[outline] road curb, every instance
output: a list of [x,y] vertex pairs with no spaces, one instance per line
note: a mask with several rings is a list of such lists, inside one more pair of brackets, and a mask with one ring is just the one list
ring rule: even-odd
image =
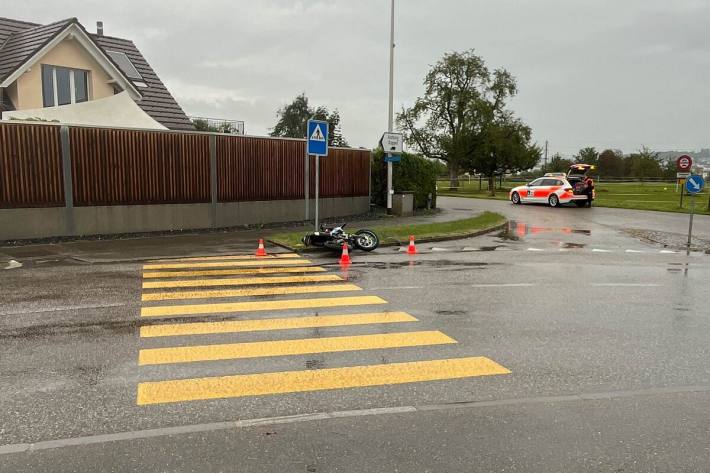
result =
[[[471,238],[479,236],[505,228],[510,221],[506,218],[502,223],[498,224],[471,232],[456,234],[446,235],[435,237],[428,237],[415,239],[416,243],[426,243],[457,240]],[[284,249],[295,252],[307,250],[310,251],[333,251],[332,249],[326,248],[311,247],[305,248],[297,248],[269,239],[265,239],[269,243]],[[407,240],[403,242],[398,240],[390,240],[392,241],[381,242],[379,246],[384,247],[401,246],[409,242]]]

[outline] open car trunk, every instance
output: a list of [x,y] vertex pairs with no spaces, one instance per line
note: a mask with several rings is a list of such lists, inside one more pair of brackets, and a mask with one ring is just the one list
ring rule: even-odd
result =
[[585,183],[587,175],[590,171],[594,170],[594,166],[586,164],[573,164],[570,168],[567,174],[567,179],[573,189],[573,193],[576,195],[582,195],[586,193],[587,187]]

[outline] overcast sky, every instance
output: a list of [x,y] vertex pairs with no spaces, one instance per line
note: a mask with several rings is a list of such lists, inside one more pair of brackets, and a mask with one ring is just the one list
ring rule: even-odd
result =
[[[609,147],[632,151],[645,144],[657,150],[710,148],[708,123],[710,100],[710,0],[396,0],[395,109],[406,106],[422,93],[422,80],[429,67],[446,52],[474,48],[491,68],[504,67],[517,76],[520,91],[510,107],[532,127],[537,142],[550,141],[550,151],[570,155],[583,146]],[[372,146],[387,126],[389,0],[340,0],[300,2],[281,0],[121,0],[117,2],[70,0],[1,0],[0,16],[47,23],[74,15],[92,32],[98,19],[104,21],[106,35],[132,38],[189,115],[245,120],[248,134],[265,134],[274,124],[276,110],[304,91],[313,104],[340,109],[344,135],[355,146]]]

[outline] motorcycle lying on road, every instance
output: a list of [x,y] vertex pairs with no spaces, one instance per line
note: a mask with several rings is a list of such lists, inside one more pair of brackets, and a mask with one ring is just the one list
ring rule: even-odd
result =
[[341,249],[344,243],[347,243],[349,249],[360,249],[367,252],[374,251],[379,245],[379,238],[373,231],[366,229],[361,229],[354,233],[347,233],[343,230],[346,224],[344,223],[340,225],[334,225],[322,224],[320,227],[321,231],[309,233],[302,238],[302,242],[307,246],[320,247],[335,249]]

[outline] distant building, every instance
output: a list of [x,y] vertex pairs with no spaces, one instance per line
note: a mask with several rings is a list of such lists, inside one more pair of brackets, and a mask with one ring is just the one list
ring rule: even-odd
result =
[[97,23],[97,33],[91,34],[74,18],[43,25],[0,17],[0,110],[3,119],[36,119],[75,124],[180,130],[194,130],[193,124],[131,40],[104,36],[102,22]]

